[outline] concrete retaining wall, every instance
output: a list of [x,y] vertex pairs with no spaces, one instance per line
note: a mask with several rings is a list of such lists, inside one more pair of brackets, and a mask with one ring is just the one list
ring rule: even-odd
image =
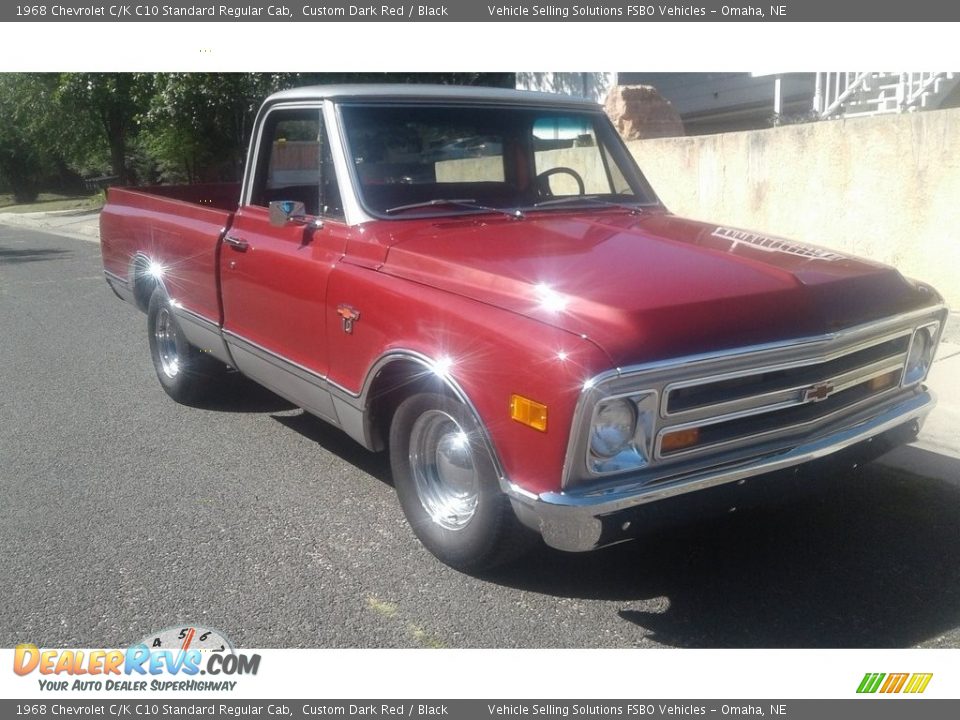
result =
[[934,284],[954,310],[960,309],[960,109],[814,123],[765,130],[693,137],[634,141],[627,145],[664,203],[676,214],[774,234],[871,258],[896,266],[905,274]]

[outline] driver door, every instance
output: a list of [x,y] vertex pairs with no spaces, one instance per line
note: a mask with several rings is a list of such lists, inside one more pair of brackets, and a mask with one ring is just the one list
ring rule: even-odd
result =
[[[239,210],[220,250],[220,266],[225,338],[239,371],[312,413],[336,423],[336,415],[325,382],[328,358],[325,305],[328,279],[345,250],[347,229],[320,104],[313,107],[273,108],[261,124],[248,201]],[[303,202],[307,217],[278,226],[270,223],[269,204],[273,201]]]

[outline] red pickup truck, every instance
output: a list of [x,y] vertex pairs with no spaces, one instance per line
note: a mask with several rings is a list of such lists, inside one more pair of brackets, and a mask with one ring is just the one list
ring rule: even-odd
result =
[[517,555],[534,531],[555,549],[582,551],[628,539],[643,527],[641,510],[750,483],[776,488],[776,475],[866,460],[915,436],[935,401],[924,384],[947,313],[936,291],[886,266],[784,239],[675,217],[660,203],[599,106],[567,97],[489,89],[410,86],[331,86],[288,90],[269,97],[258,114],[242,184],[110,189],[100,224],[106,280],[117,295],[147,312],[150,351],[162,387],[176,400],[190,403],[225,387],[224,374],[238,371],[347,433],[371,451],[388,450],[397,493],[411,528],[432,553],[457,569],[478,570]]

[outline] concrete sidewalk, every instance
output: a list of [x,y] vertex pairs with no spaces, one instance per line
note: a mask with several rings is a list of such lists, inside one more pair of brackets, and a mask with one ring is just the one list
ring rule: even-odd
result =
[[0,225],[19,226],[68,237],[99,243],[99,210],[66,210],[62,211],[23,213],[0,213]]
[[[960,481],[960,313],[951,313],[928,382],[938,397],[938,404],[927,420],[917,441],[910,446],[893,451],[878,461],[910,472],[952,481]],[[26,213],[18,214],[0,213],[0,224],[24,227],[92,242],[99,242],[99,211],[72,211]]]

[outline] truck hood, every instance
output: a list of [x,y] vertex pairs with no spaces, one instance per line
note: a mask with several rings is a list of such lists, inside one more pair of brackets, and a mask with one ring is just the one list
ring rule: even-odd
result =
[[935,299],[890,267],[819,248],[761,234],[682,219],[660,211],[636,216],[616,211],[589,213],[538,213],[521,220],[461,218],[408,225],[394,233],[382,271],[524,315],[592,339],[617,366],[732,347],[820,334],[930,304]]

